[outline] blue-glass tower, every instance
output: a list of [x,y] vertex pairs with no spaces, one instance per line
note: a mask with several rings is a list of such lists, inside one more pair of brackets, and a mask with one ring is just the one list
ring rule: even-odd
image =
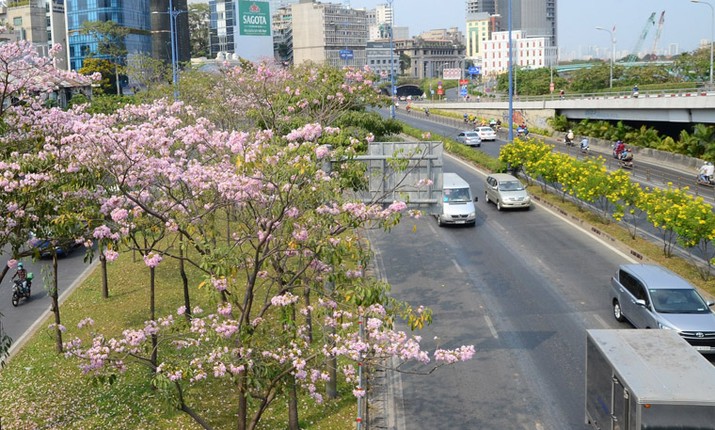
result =
[[66,7],[69,57],[70,69],[77,70],[81,68],[86,57],[91,53],[97,56],[97,41],[92,35],[82,35],[79,31],[82,27],[82,23],[86,21],[113,21],[131,30],[125,41],[125,45],[128,54],[152,54],[152,43],[150,5],[150,0],[66,0]]

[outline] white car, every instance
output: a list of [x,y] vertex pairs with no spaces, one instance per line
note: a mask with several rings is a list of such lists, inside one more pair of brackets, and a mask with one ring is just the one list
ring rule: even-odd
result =
[[482,141],[495,141],[496,139],[496,134],[492,128],[486,126],[476,127],[475,132],[477,132],[479,136]]

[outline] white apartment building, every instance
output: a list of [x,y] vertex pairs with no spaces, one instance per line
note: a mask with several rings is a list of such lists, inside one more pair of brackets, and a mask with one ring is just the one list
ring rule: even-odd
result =
[[[550,45],[548,37],[529,38],[521,31],[512,31],[512,38],[514,45],[512,53],[512,60],[515,67],[534,69],[556,65],[557,50]],[[493,32],[490,40],[483,42],[482,47],[482,74],[487,75],[493,75],[508,71],[509,63],[509,31]]]

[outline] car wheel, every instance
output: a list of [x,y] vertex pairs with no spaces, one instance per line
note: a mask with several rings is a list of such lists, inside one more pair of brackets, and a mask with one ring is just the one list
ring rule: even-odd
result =
[[489,196],[488,197],[488,192],[485,191],[485,201],[488,205],[490,203]]
[[443,226],[443,223],[440,215],[439,215],[436,217],[438,226],[441,227]]
[[623,322],[626,320],[625,319],[622,313],[620,305],[618,301],[619,300],[614,300],[613,305],[613,314],[615,319],[619,322]]
[[496,203],[496,207],[499,212],[500,210],[501,212],[502,208],[501,204],[499,200],[497,200]]

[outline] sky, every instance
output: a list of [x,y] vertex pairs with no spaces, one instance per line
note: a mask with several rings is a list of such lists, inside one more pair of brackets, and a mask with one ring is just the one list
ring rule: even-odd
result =
[[[617,57],[630,52],[634,49],[651,13],[655,12],[656,25],[652,26],[644,42],[642,51],[650,51],[654,43],[660,12],[665,11],[664,23],[657,49],[663,50],[673,43],[679,45],[679,52],[691,51],[697,48],[701,41],[710,42],[713,26],[712,14],[708,5],[692,3],[688,0],[557,0],[557,25],[558,41],[562,59],[572,54],[578,58],[589,53],[596,55],[592,47],[600,49],[600,54],[610,59],[611,42],[609,33],[594,29],[598,26],[609,29],[616,27],[615,33]],[[465,0],[394,0],[395,26],[409,26],[411,37],[429,29],[457,27],[465,32]],[[373,8],[378,4],[386,4],[387,0],[349,0],[350,6],[354,8]],[[341,0],[323,1],[337,3]],[[715,0],[709,0],[714,7]]]

